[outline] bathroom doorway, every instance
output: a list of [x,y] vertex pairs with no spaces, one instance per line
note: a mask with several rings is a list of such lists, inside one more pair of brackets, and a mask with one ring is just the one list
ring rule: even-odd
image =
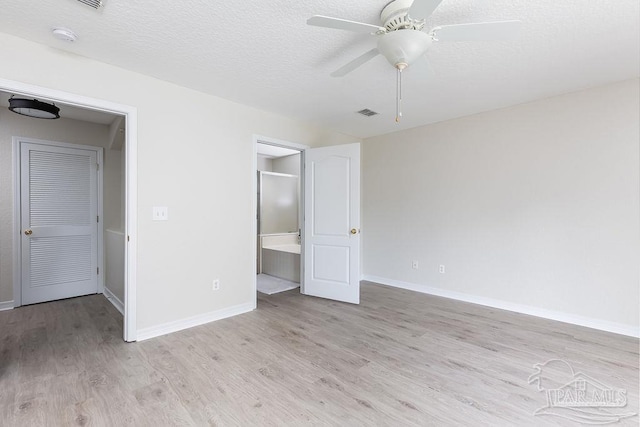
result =
[[[258,293],[258,275],[264,272],[266,260],[269,276],[293,282],[282,286],[275,284],[272,289],[264,288],[265,293],[280,292],[297,288],[298,284],[294,280],[299,277],[299,292],[305,295],[358,304],[360,300],[360,143],[353,143],[312,148],[299,144],[253,135],[253,206],[254,218],[252,230],[255,239],[254,256],[256,272],[253,289],[256,296],[253,308],[257,308]],[[263,170],[262,177],[271,180],[278,175],[298,175],[297,203],[291,203],[291,191],[288,196],[276,197],[273,203],[297,207],[298,222],[295,226],[288,222],[280,229],[264,229],[264,221],[259,225],[260,216],[259,171],[259,161]],[[299,169],[280,169],[276,172],[266,170],[280,167],[278,157],[288,158],[281,161]],[[290,149],[279,155],[265,150]],[[292,182],[280,182],[281,186],[291,188]],[[289,211],[286,215],[289,219],[296,216]],[[259,148],[263,159],[258,158]],[[264,157],[271,157],[271,162]]]
[[257,236],[256,259],[256,288],[259,293],[270,295],[300,288],[302,267],[301,252],[302,200],[301,196],[302,164],[302,149],[258,141],[256,145],[256,198],[257,204],[256,227]]

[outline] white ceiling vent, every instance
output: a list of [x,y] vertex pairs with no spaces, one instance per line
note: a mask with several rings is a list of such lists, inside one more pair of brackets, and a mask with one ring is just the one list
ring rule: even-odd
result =
[[80,2],[84,4],[92,7],[95,9],[97,9],[103,6],[103,1],[101,0],[77,0]]
[[357,113],[368,117],[373,116],[378,114],[380,114],[376,112],[369,109],[364,109],[357,112]]

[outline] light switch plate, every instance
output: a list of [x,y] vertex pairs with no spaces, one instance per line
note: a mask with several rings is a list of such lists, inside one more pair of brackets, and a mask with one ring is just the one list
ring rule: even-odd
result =
[[168,207],[155,207],[154,205],[153,210],[153,215],[152,219],[155,221],[164,221],[168,220]]

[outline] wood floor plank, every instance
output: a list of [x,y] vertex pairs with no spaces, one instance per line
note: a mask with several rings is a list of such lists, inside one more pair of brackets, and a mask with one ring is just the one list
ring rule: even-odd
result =
[[[575,369],[607,385],[627,390],[627,412],[639,413],[638,340],[631,338],[533,317],[372,284],[364,282],[360,306],[303,296],[296,290],[268,296],[260,294],[256,311],[139,343],[127,344],[122,341],[122,317],[101,294],[24,307],[0,313],[0,426],[80,425],[157,426],[173,425],[258,426],[337,426],[546,425],[567,426],[576,424],[560,417],[533,415],[546,402],[545,394],[527,382],[536,365],[551,359],[564,359]],[[638,425],[638,416],[621,420],[620,425]]]

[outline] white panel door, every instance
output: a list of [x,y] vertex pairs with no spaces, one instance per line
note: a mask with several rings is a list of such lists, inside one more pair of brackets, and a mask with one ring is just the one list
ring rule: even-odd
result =
[[22,142],[21,147],[21,235],[22,305],[97,293],[98,289],[98,269],[97,244],[98,240],[97,207],[97,151],[53,146]]
[[360,295],[359,277],[360,219],[360,144],[344,145],[305,150],[305,197],[304,294],[358,304]]

